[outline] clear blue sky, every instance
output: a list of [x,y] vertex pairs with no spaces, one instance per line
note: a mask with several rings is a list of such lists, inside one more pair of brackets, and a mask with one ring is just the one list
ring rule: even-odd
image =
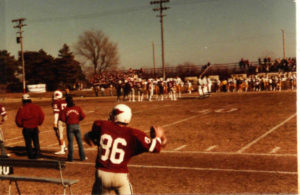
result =
[[[181,63],[190,62],[197,64],[214,63],[220,63],[237,62],[242,56],[252,61],[259,57],[272,56],[273,58],[282,57],[282,28],[285,32],[286,48],[286,56],[296,56],[296,6],[294,0],[171,0],[165,5],[171,8],[165,12],[164,22],[165,44],[165,61],[168,66],[175,66]],[[12,19],[24,17],[27,25],[24,29],[24,50],[37,51],[41,48],[56,58],[59,48],[65,43],[72,48],[77,41],[80,34],[89,29],[102,30],[113,41],[118,44],[120,59],[120,66],[128,68],[152,67],[152,42],[154,42],[157,67],[161,65],[161,47],[159,19],[156,12],[152,11],[153,5],[147,0],[0,0],[0,49],[5,49],[15,56],[20,47],[15,40],[17,30],[13,28]]]

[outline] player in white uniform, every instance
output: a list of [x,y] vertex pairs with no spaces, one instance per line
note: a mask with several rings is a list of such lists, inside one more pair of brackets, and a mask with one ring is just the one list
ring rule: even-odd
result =
[[204,95],[203,90],[203,82],[200,76],[198,79],[198,90],[199,96],[203,96]]
[[208,84],[206,76],[204,76],[204,78],[202,80],[202,88],[203,94],[205,97],[208,93]]
[[147,85],[148,95],[148,100],[151,101],[152,101],[153,96],[154,92],[154,87],[155,87],[153,83],[153,80],[152,79],[148,79]]
[[54,90],[52,106],[54,115],[54,119],[53,128],[55,131],[57,138],[59,142],[60,149],[57,153],[56,151],[55,154],[61,154],[61,155],[65,154],[65,150],[67,150],[63,135],[64,125],[63,127],[63,122],[60,120],[59,119],[60,112],[66,108],[67,104],[65,100],[63,98],[63,94],[61,91],[57,90],[55,92]]

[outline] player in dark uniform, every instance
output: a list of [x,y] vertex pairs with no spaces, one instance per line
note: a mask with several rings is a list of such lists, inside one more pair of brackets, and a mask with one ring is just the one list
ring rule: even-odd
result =
[[94,122],[92,130],[85,135],[85,141],[90,145],[95,144],[98,148],[98,153],[96,161],[96,175],[94,184],[92,194],[108,194],[112,191],[114,191],[118,194],[132,194],[132,189],[128,179],[128,169],[127,165],[131,157],[146,152],[158,153],[166,143],[166,139],[163,130],[160,128],[151,128],[150,137],[141,131],[127,126],[131,119],[132,113],[130,108],[123,104],[119,104],[113,108],[108,121],[99,120]]
[[123,90],[124,92],[123,97],[123,101],[124,101],[128,100],[128,96],[131,90],[131,86],[127,79],[124,81]]
[[122,82],[120,79],[115,85],[116,91],[117,99],[118,103],[121,99],[122,91]]

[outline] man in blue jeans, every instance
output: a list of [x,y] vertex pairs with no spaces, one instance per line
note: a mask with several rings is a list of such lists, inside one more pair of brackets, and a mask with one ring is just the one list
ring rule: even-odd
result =
[[61,120],[66,123],[67,129],[68,147],[68,161],[73,161],[73,139],[75,135],[75,137],[78,145],[79,151],[80,160],[82,161],[86,160],[85,154],[82,142],[82,138],[80,129],[79,122],[85,118],[85,115],[80,107],[75,105],[71,96],[69,94],[66,98],[67,106],[62,112],[60,116]]

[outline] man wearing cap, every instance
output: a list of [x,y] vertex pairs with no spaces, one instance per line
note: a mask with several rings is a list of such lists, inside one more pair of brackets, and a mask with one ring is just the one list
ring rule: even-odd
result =
[[[39,126],[43,123],[44,119],[44,114],[39,105],[33,104],[29,94],[24,94],[22,98],[22,100],[23,106],[19,108],[19,109],[16,116],[15,121],[18,127],[22,127],[23,129],[23,134],[26,146],[26,148],[27,154],[29,159],[34,159],[38,158],[40,154],[39,135],[38,136],[39,132],[38,126]],[[34,148],[32,148],[32,143],[33,141]]]

